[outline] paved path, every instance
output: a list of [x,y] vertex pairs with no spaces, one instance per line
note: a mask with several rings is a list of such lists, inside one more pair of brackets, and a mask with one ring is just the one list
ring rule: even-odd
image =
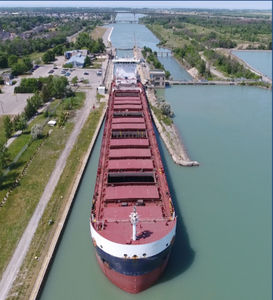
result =
[[75,126],[66,144],[65,148],[56,163],[55,169],[53,171],[46,186],[38,204],[21,238],[7,267],[3,274],[0,284],[0,300],[4,300],[8,295],[13,283],[22,264],[40,220],[47,205],[52,195],[60,177],[66,164],[66,161],[89,114],[96,101],[96,86],[93,85],[88,91],[85,103],[82,109],[76,114],[75,121]]
[[221,79],[227,80],[228,78],[226,76],[225,77],[223,73],[217,70],[214,66],[210,65],[206,58],[205,57],[202,52],[198,53],[200,54],[202,61],[203,59],[206,64],[206,68],[209,69],[212,74],[220,78]]
[[[74,128],[71,134],[61,155],[56,163],[56,165],[45,188],[41,198],[27,227],[3,275],[2,279],[0,283],[0,300],[5,299],[14,281],[24,259],[34,234],[36,230],[39,223],[40,219],[43,214],[44,210],[52,195],[56,186],[65,166],[68,157],[83,126],[89,114],[93,104],[95,96],[94,95],[92,100],[91,96],[87,98],[84,106],[77,114],[75,119],[76,123]],[[91,92],[94,90],[90,90],[90,94]]]

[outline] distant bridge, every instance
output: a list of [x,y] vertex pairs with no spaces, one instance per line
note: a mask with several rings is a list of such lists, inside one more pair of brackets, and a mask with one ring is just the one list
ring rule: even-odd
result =
[[157,56],[160,57],[169,57],[173,56],[172,52],[170,51],[155,51],[157,52]]
[[137,24],[138,22],[138,20],[115,20],[114,23],[122,23]]
[[116,50],[125,51],[132,51],[135,49],[131,48],[116,48]]

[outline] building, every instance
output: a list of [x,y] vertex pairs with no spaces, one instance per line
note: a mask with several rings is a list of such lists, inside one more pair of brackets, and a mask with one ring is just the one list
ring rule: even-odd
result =
[[81,54],[81,55],[86,56],[88,55],[88,50],[84,49],[82,50],[76,50],[66,51],[64,54],[64,55],[66,59],[70,59],[73,56]]
[[73,67],[78,67],[83,68],[85,60],[87,56],[88,52],[88,50],[73,50],[71,51],[66,51],[65,54],[64,53],[66,59],[68,59],[69,60],[65,63],[68,64],[72,63]]
[[160,70],[156,69],[154,70],[150,70],[150,77],[151,85],[152,83],[155,87],[164,88],[165,86],[165,72],[164,70]]

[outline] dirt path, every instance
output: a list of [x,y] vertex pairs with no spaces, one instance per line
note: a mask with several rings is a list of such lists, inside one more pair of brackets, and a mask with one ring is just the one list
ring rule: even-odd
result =
[[199,53],[201,57],[201,59],[205,61],[206,65],[206,68],[208,68],[212,74],[216,76],[221,79],[226,80],[227,80],[229,79],[222,74],[224,73],[222,73],[216,69],[216,68],[209,64],[207,60],[203,54],[204,53]]
[[5,299],[20,268],[28,249],[41,217],[53,193],[56,186],[65,166],[68,157],[83,126],[89,114],[94,100],[90,96],[90,98],[86,100],[84,107],[78,112],[75,118],[75,126],[71,134],[61,155],[56,163],[56,165],[45,188],[41,198],[27,227],[24,232],[14,253],[2,277],[0,284],[0,300]]

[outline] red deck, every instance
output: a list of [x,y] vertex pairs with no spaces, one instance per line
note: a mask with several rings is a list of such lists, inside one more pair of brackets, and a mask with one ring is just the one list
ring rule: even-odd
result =
[[132,147],[137,148],[141,147],[146,148],[149,146],[149,142],[148,139],[131,139],[127,138],[129,139],[111,139],[110,144],[110,148],[115,148]]
[[159,196],[158,191],[156,186],[140,185],[135,186],[133,185],[126,185],[128,186],[123,186],[107,187],[106,190],[105,201],[118,200],[125,200],[127,199],[128,201],[133,200],[144,199],[144,200],[148,199],[152,200],[153,199],[159,199]]
[[[133,244],[149,243],[158,240],[170,232],[176,223],[172,202],[154,132],[145,92],[141,84],[134,89],[116,89],[114,82],[112,86],[105,126],[92,208],[93,227],[104,237],[115,242],[124,244],[129,242]],[[132,241],[132,227],[129,216],[132,211],[135,206],[140,219],[136,229],[138,233],[146,231],[152,233],[147,237]]]
[[150,149],[141,149],[133,148],[130,148],[126,149],[110,149],[109,154],[109,158],[149,158],[151,157],[151,153]]
[[142,170],[146,171],[149,170],[153,170],[153,161],[150,159],[116,159],[114,160],[110,160],[108,165],[109,171],[120,170]]
[[120,124],[127,123],[131,124],[136,123],[144,123],[144,118],[129,118],[123,117],[125,118],[114,118],[112,123],[115,124]]
[[142,110],[142,105],[136,105],[138,104],[134,105],[132,104],[128,104],[126,105],[114,105],[114,110],[129,110],[134,111],[134,110],[138,111]]
[[112,129],[115,130],[144,130],[146,129],[146,127],[144,123],[142,124],[131,123],[129,124],[112,124]]

